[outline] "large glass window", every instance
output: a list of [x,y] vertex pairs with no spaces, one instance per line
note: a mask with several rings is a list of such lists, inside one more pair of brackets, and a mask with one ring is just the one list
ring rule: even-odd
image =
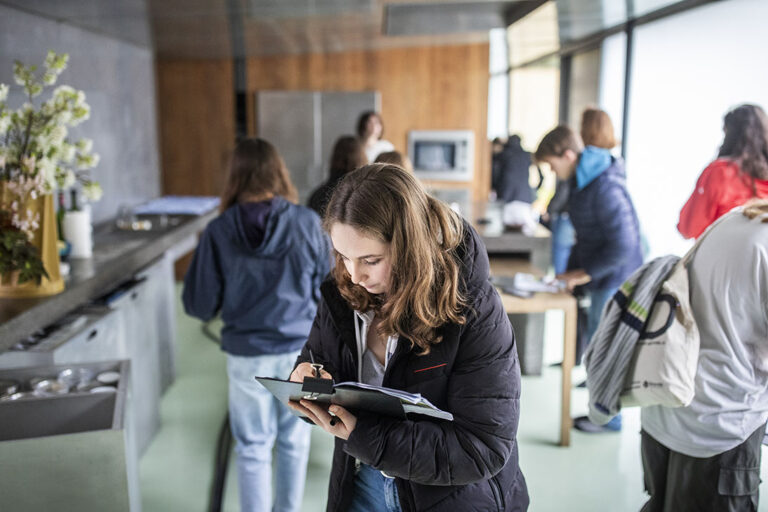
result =
[[622,137],[621,131],[623,120],[626,49],[626,33],[622,32],[608,37],[602,42],[598,103],[599,107],[608,113],[612,120],[616,134],[618,140]]
[[558,51],[560,46],[557,10],[556,2],[547,2],[508,28],[510,66],[515,67],[532,61],[538,58]]
[[509,104],[509,79],[508,74],[509,62],[507,38],[505,29],[492,29],[489,35],[489,69],[488,116],[487,135],[489,139],[507,136]]
[[639,27],[635,31],[631,78],[631,94],[628,115],[627,165],[628,183],[652,256],[670,253],[681,253],[691,244],[682,239],[676,229],[680,210],[691,193],[702,170],[716,155],[722,140],[722,117],[729,109],[742,103],[753,103],[768,107],[768,67],[764,65],[768,36],[765,25],[768,14],[768,3],[763,0],[732,0],[707,5]]
[[595,106],[598,102],[601,52],[599,48],[593,50],[579,53],[572,56],[571,61],[568,97],[568,124],[578,130],[582,111],[588,106]]
[[512,70],[510,74],[510,115],[509,132],[520,135],[524,147],[534,148],[544,134],[557,125],[559,105],[559,85],[560,77],[559,60],[556,56],[536,65]]

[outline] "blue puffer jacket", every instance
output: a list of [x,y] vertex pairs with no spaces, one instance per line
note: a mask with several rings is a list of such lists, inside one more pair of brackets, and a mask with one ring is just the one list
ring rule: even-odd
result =
[[639,221],[626,187],[625,174],[622,161],[611,156],[609,152],[588,146],[582,154],[575,174],[571,181],[569,204],[570,217],[576,232],[576,243],[572,250],[567,269],[583,269],[592,277],[592,281],[583,287],[587,289],[610,289],[619,287],[642,263]]
[[222,332],[222,349],[227,353],[240,356],[253,356],[284,353],[299,350],[304,344],[310,331],[320,297],[319,287],[330,267],[330,247],[319,217],[310,209],[290,203],[281,197],[275,197],[266,222],[263,241],[256,247],[250,245],[242,213],[238,205],[232,206],[211,222],[203,232],[184,281],[183,300],[185,312],[206,321],[220,312],[224,325]]

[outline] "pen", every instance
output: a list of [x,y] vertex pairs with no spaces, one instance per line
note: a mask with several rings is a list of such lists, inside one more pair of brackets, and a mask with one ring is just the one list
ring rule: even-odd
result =
[[315,378],[321,378],[320,370],[322,367],[322,365],[317,364],[314,359],[313,353],[311,349],[309,349],[310,361],[315,373]]
[[[323,366],[315,362],[313,353],[311,349],[308,349],[310,358],[311,364],[315,372],[315,378],[321,378],[320,370]],[[337,422],[337,418],[333,415],[329,423],[331,426],[335,426]]]

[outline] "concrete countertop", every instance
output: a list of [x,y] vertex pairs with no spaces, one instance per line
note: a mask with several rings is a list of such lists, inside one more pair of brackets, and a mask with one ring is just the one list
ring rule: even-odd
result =
[[[145,231],[125,231],[117,229],[113,221],[94,226],[94,249],[92,258],[70,260],[71,268],[69,276],[65,277],[65,290],[58,294],[46,297],[25,299],[0,299],[0,352],[4,352],[23,339],[97,297],[101,296],[128,279],[135,273],[175,246],[204,229],[208,222],[218,215],[217,209],[200,216],[171,215],[167,226]],[[160,226],[154,216],[141,216],[155,221],[152,226]]]

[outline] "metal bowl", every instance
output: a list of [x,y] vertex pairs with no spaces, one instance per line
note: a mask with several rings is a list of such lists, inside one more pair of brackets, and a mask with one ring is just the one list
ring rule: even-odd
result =
[[0,397],[6,397],[14,394],[18,391],[19,387],[19,382],[12,380],[2,379],[0,382]]
[[57,380],[51,379],[46,379],[36,382],[33,388],[33,393],[38,396],[49,396],[65,394],[69,392],[69,386],[66,384]]

